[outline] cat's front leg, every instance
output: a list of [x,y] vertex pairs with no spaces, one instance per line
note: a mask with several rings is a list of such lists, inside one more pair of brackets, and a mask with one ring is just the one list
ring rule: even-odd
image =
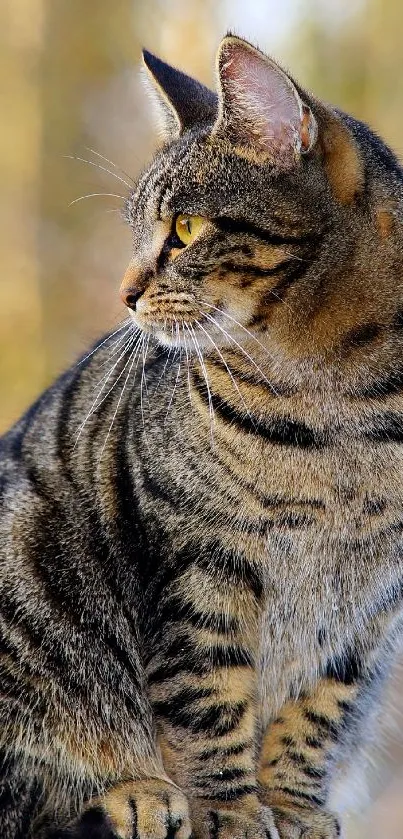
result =
[[336,676],[336,671],[331,677],[320,679],[312,691],[301,696],[298,701],[290,701],[283,706],[278,717],[268,728],[262,746],[259,776],[262,800],[271,808],[276,828],[272,838],[292,839],[335,839],[341,835],[341,825],[336,815],[330,812],[327,806],[336,765],[348,743],[350,750],[354,741],[353,730],[362,714],[362,703],[369,686],[349,673],[344,681]]
[[161,750],[165,769],[188,796],[194,839],[257,839],[266,835],[256,776],[256,743],[257,683],[255,667],[257,644],[257,582],[253,591],[245,583],[231,586],[227,579],[222,582],[217,574],[201,572],[200,567],[190,572],[169,596],[163,608],[165,629],[159,652],[151,664],[149,675],[150,696],[160,733]]

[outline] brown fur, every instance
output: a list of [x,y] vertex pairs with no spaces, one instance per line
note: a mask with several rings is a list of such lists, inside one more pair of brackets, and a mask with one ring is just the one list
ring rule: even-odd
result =
[[[122,338],[111,336],[77,368],[67,373],[4,438],[0,474],[4,491],[1,523],[3,652],[1,661],[4,770],[2,828],[7,839],[109,837],[159,839],[168,836],[202,839],[336,839],[344,806],[336,794],[358,751],[371,737],[401,630],[403,563],[403,175],[394,155],[364,125],[312,98],[272,61],[245,42],[231,36],[222,42],[217,60],[220,98],[147,53],[145,58],[163,114],[165,142],[128,199],[127,215],[133,231],[134,253],[120,290],[132,320]],[[178,213],[206,219],[194,240],[184,248],[174,228]],[[102,388],[91,409],[96,382]]]

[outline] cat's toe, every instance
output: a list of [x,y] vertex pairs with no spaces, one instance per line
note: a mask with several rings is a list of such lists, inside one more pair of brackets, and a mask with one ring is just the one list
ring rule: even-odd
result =
[[341,831],[340,824],[337,818],[330,813],[303,807],[283,808],[272,807],[271,809],[275,825],[276,833],[273,834],[273,839],[278,836],[281,839],[341,839]]
[[48,839],[190,839],[191,829],[187,800],[180,790],[168,783],[154,779],[143,781],[128,782],[111,789],[104,797],[89,805],[76,822],[63,830],[52,833]]

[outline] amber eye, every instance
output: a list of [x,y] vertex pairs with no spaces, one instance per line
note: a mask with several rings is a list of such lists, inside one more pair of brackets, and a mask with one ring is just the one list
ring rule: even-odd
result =
[[179,214],[175,220],[175,231],[178,237],[183,244],[184,245],[189,245],[197,236],[204,222],[204,218],[200,216],[196,215]]

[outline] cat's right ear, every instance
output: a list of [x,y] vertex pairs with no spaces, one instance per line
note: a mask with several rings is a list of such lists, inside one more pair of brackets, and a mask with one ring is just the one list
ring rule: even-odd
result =
[[143,50],[143,57],[147,87],[151,93],[157,112],[158,123],[164,140],[168,142],[175,140],[187,130],[197,125],[212,125],[217,117],[218,104],[217,95],[200,83],[175,68],[164,62],[147,50]]
[[224,138],[240,150],[244,150],[262,161],[269,159],[280,167],[291,168],[301,155],[312,151],[317,139],[317,127],[316,120],[309,106],[301,98],[292,80],[279,65],[243,39],[228,34],[220,44],[217,59],[218,80],[220,91],[220,112],[213,130],[215,136]]

